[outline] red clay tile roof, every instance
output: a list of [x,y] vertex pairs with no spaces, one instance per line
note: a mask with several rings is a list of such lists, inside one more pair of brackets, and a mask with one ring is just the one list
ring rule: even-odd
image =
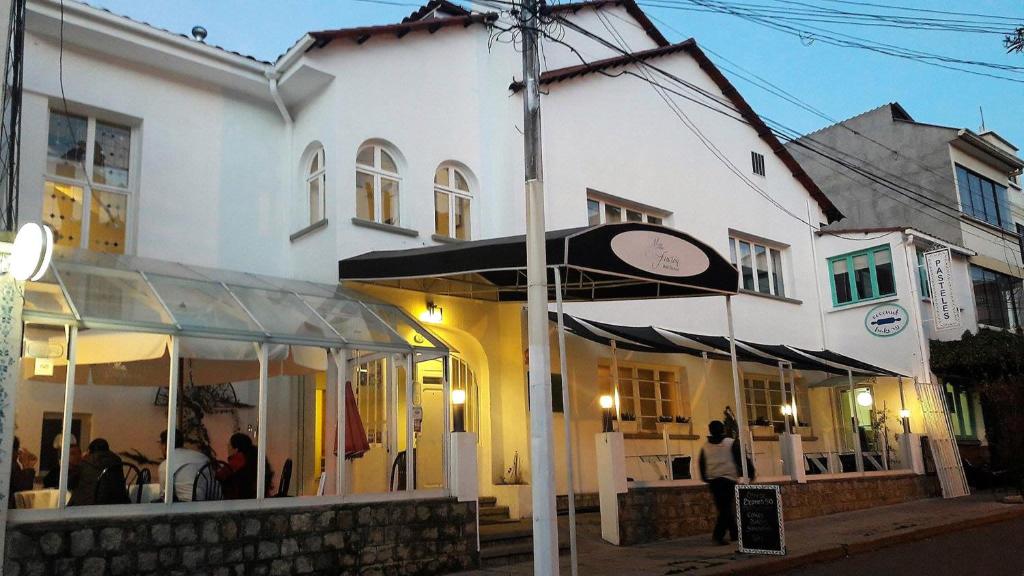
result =
[[[826,216],[828,224],[842,219],[843,215],[804,170],[771,130],[749,105],[736,89],[699,47],[693,38],[680,43],[614,57],[579,65],[547,71],[542,74],[540,81],[541,85],[554,83],[641,61],[685,51],[696,60],[701,69],[715,82],[722,94],[728,98],[746,122],[752,126],[759,136],[772,150],[815,200]],[[522,89],[522,82],[515,82],[509,87],[514,93]]]
[[630,16],[636,20],[652,40],[660,47],[668,47],[670,43],[650,20],[634,0],[591,0],[593,1],[574,2],[550,5],[545,8],[546,13],[575,12],[587,7],[598,9],[608,6],[622,6]]
[[425,30],[432,34],[442,28],[457,26],[466,27],[475,24],[489,24],[495,21],[499,15],[495,13],[481,13],[443,18],[431,18],[394,24],[359,27],[312,32],[308,33],[316,42],[308,49],[322,48],[334,40],[345,39],[353,39],[358,45],[363,43],[373,36],[385,34],[393,34],[399,39],[412,32]]

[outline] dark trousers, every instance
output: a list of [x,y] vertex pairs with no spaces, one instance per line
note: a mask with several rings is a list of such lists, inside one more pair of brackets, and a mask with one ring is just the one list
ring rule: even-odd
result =
[[734,509],[735,497],[734,489],[736,482],[726,478],[715,478],[708,482],[718,514],[712,537],[717,540],[723,539],[727,530],[733,542],[738,539],[736,518]]

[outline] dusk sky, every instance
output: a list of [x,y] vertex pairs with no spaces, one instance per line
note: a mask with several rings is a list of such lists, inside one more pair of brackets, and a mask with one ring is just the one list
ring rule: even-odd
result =
[[[831,46],[822,41],[796,37],[727,14],[696,12],[688,0],[654,0],[639,3],[671,42],[693,36],[730,77],[758,113],[800,132],[812,131],[831,123],[735,76],[736,64],[807,102],[830,118],[843,119],[891,101],[900,102],[917,121],[975,129],[981,126],[979,107],[984,111],[985,125],[1024,148],[1024,54],[1006,54],[1000,34],[866,27],[843,24],[784,21],[789,26],[821,26],[835,32],[929,53],[1019,68],[1015,69],[974,68],[984,73],[1016,80],[1012,81],[969,74],[855,48]],[[186,35],[198,23],[209,30],[208,42],[267,60],[274,59],[308,31],[361,25],[395,23],[419,5],[405,0],[286,0],[148,0],[94,0],[91,4]],[[980,0],[969,2],[946,0],[899,0],[898,6],[1002,16],[1024,23],[1024,2],[1011,0]],[[767,6],[780,10],[814,7],[864,12],[869,10],[918,18],[959,18],[935,13],[895,12],[890,8],[873,8],[860,2],[834,0],[761,0],[755,4],[745,0],[730,5]]]

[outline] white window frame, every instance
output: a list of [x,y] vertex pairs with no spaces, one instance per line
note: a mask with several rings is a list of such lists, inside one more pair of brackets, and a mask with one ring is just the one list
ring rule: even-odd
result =
[[[304,168],[304,202],[307,212],[306,225],[311,226],[323,221],[327,218],[326,214],[326,178],[325,151],[324,147],[318,145],[311,153],[306,156]],[[311,206],[310,197],[310,188],[314,181],[318,183],[319,189],[318,208],[320,212],[320,217],[315,219],[310,211]],[[318,170],[310,172],[310,167],[314,158],[318,161]]]
[[[125,199],[125,236],[122,254],[133,253],[136,219],[137,177],[139,162],[138,126],[122,119],[113,119],[92,113],[73,110],[66,111],[50,106],[47,112],[47,142],[49,138],[50,116],[55,113],[64,116],[84,117],[87,121],[86,138],[86,155],[82,168],[85,175],[84,180],[48,173],[49,157],[44,155],[42,178],[43,188],[40,192],[40,197],[45,194],[45,184],[49,182],[60,185],[74,186],[83,189],[81,232],[77,248],[90,251],[89,240],[91,236],[91,211],[93,191],[122,195]],[[94,170],[96,126],[97,122],[109,123],[128,128],[130,133],[128,177],[127,189],[94,182]]]
[[[631,222],[625,218],[627,211],[641,214],[641,220],[633,222],[641,222],[659,225],[664,225],[670,214],[668,211],[664,211],[643,206],[625,201],[616,201],[592,194],[587,194],[588,210],[588,225],[604,224],[608,223],[606,217],[606,206],[616,207],[621,211],[622,217],[619,222]],[[591,223],[589,219],[589,206],[590,202],[597,202],[599,207],[599,223]],[[651,222],[652,218],[657,219],[657,222]]]
[[[730,257],[733,264],[739,271],[738,288],[748,292],[785,298],[789,297],[787,293],[786,270],[786,259],[784,255],[788,246],[783,244],[743,235],[732,231],[729,236],[730,250]],[[740,260],[740,243],[744,243],[750,246],[751,263],[753,272],[753,289],[745,288],[743,284],[743,275]],[[759,246],[765,249],[768,263],[767,267],[769,287],[769,292],[759,291],[758,272],[756,249]],[[778,254],[779,262],[779,269],[782,273],[782,293],[778,295],[775,280],[775,272],[773,264],[772,251]]]
[[[472,216],[473,208],[475,204],[471,182],[464,171],[452,165],[440,165],[437,170],[445,169],[448,173],[448,186],[441,185],[437,182],[435,170],[434,192],[448,194],[448,226],[449,234],[443,236],[437,229],[435,219],[434,234],[442,237],[460,240],[469,240],[473,238],[472,224],[474,220]],[[456,197],[460,197],[469,201],[469,225],[467,230],[468,236],[463,239],[458,238],[454,235],[456,228],[455,209]],[[454,175],[457,171],[470,189],[469,193],[454,187]],[[436,220],[436,204],[434,208]]]
[[[654,418],[656,425],[660,417],[667,416],[691,416],[680,412],[689,404],[683,402],[683,390],[682,384],[686,375],[685,369],[680,367],[629,363],[621,362],[616,364],[619,370],[628,369],[632,374],[626,383],[622,376],[617,376],[614,381],[618,382],[618,388],[614,389],[616,405],[622,413],[620,402],[625,395],[620,394],[620,389],[626,385],[631,385],[632,393],[633,409],[632,413],[637,423],[637,432],[654,431],[643,427],[642,419]],[[638,370],[650,370],[654,372],[656,415],[641,414],[641,408]],[[668,399],[661,398],[661,384],[667,383],[659,378],[659,372],[671,372],[676,376],[672,388],[673,397]],[[670,402],[674,414],[668,415],[663,413],[663,402]],[[610,364],[602,364],[608,367],[610,375]]]
[[[394,151],[379,144],[367,144],[358,148],[356,156],[356,171],[372,177],[374,186],[374,212],[372,221],[387,226],[401,227],[401,211],[402,203],[401,199],[403,187],[400,174],[386,171],[381,168],[381,152],[385,150],[396,164],[396,169],[400,169],[398,157]],[[382,214],[383,206],[382,198],[383,193],[381,183],[381,177],[396,181],[398,185],[398,193],[395,198],[395,222],[388,223],[384,222]],[[365,148],[373,148],[374,167],[359,163],[358,156]]]

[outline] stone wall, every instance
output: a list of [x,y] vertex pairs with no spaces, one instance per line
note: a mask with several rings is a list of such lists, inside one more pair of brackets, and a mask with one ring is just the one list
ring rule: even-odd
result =
[[8,526],[4,575],[9,576],[87,575],[92,576],[153,575],[210,576],[260,576],[361,574],[384,575],[422,575],[454,572],[479,566],[476,527],[476,503],[443,499],[364,504],[351,504],[298,508],[55,521]]
[[[710,493],[705,485],[671,487],[633,488],[618,497],[620,523],[619,528],[622,546],[700,534],[711,534],[716,516]],[[936,478],[928,476],[901,475],[897,476],[873,476],[854,478],[815,479],[803,484],[788,482],[777,483],[781,486],[784,520],[793,520],[898,503],[940,495]]]

